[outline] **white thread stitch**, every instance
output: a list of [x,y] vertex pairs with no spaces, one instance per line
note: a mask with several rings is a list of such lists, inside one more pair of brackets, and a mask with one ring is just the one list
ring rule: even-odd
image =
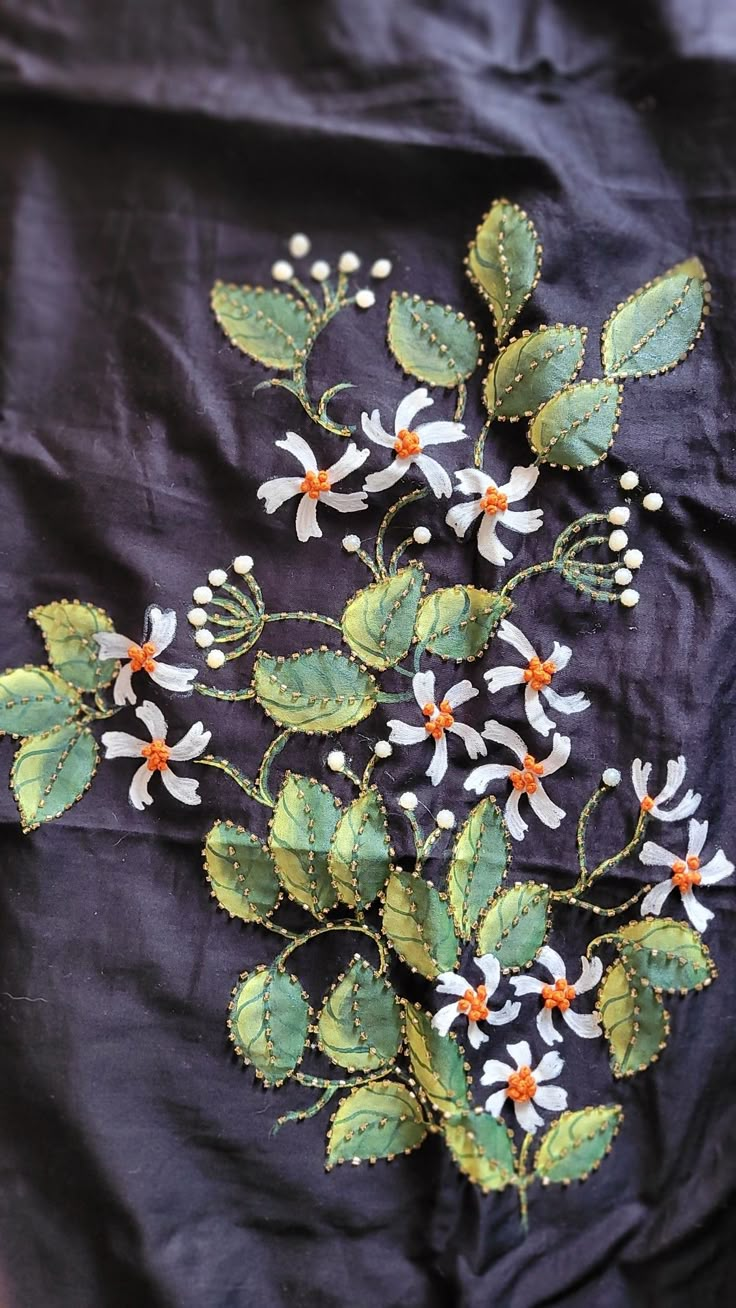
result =
[[129,801],[139,811],[154,802],[148,788],[154,773],[159,770],[164,786],[174,798],[187,805],[197,805],[202,802],[198,792],[199,781],[189,778],[181,778],[170,770],[169,761],[188,761],[201,756],[209,741],[212,733],[204,730],[202,722],[196,722],[176,745],[170,747],[166,745],[168,726],[160,709],[149,701],[144,701],[136,710],[136,715],[150,732],[151,742],[139,739],[127,733],[114,731],[104,733],[101,739],[106,751],[105,758],[145,758],[135,772],[129,788]]
[[437,786],[444,776],[448,765],[446,733],[458,736],[463,742],[470,759],[486,755],[486,746],[479,732],[469,725],[455,721],[454,710],[480,693],[469,681],[464,680],[449,688],[438,703],[436,697],[434,672],[419,672],[413,677],[412,686],[417,704],[427,720],[424,726],[415,726],[397,719],[389,720],[390,742],[406,745],[419,744],[434,739],[434,756],[425,774]]
[[696,897],[692,889],[694,885],[711,886],[730,876],[734,870],[734,864],[727,859],[722,849],[718,849],[713,857],[705,864],[701,864],[700,857],[708,834],[708,822],[692,819],[689,824],[687,850],[684,859],[650,840],[645,843],[639,855],[641,862],[648,866],[668,867],[672,873],[671,878],[658,884],[646,895],[641,904],[641,916],[654,915],[659,916],[668,897],[675,889],[679,889],[684,910],[696,931],[703,933],[714,915],[712,911],[703,906]]
[[541,1084],[556,1079],[561,1073],[565,1062],[556,1051],[545,1054],[535,1069],[531,1067],[531,1049],[526,1041],[507,1046],[507,1052],[513,1061],[513,1067],[495,1059],[487,1060],[484,1064],[480,1083],[486,1087],[502,1081],[506,1083],[504,1088],[493,1093],[485,1101],[485,1111],[498,1118],[512,1090],[515,1115],[519,1128],[532,1135],[545,1122],[533,1105],[549,1111],[559,1112],[567,1108],[567,1092],[560,1087]]
[[494,694],[507,687],[518,685],[525,686],[524,705],[527,718],[532,728],[546,738],[557,724],[545,715],[540,696],[544,696],[553,708],[567,715],[580,713],[590,707],[590,702],[581,691],[563,697],[551,689],[551,678],[566,667],[572,655],[571,649],[555,641],[548,660],[544,662],[521,631],[507,620],[502,620],[497,633],[498,638],[511,645],[527,662],[526,669],[510,665],[487,671],[484,675],[489,693]]
[[159,657],[172,643],[175,635],[177,622],[175,612],[153,606],[148,610],[145,621],[146,634],[140,645],[128,637],[116,632],[98,632],[94,634],[100,660],[127,659],[116,678],[113,690],[114,702],[119,705],[136,703],[136,695],[132,688],[132,674],[141,671],[146,672],[155,683],[172,692],[185,693],[191,691],[196,669],[159,663]]
[[536,816],[549,828],[556,829],[567,814],[550,800],[540,780],[560,770],[569,759],[571,743],[569,738],[554,734],[552,749],[547,759],[537,762],[518,733],[496,721],[487,721],[482,736],[512,750],[521,765],[521,769],[512,766],[492,764],[482,765],[470,772],[464,784],[465,788],[483,794],[493,780],[510,779],[513,787],[505,806],[505,818],[511,837],[521,841],[529,827],[519,814],[519,801],[525,793]]
[[542,997],[543,1003],[535,1020],[540,1036],[547,1045],[559,1044],[564,1037],[555,1028],[553,1020],[555,1010],[559,1011],[564,1023],[580,1038],[596,1038],[602,1035],[600,1016],[596,1013],[577,1013],[571,1006],[577,996],[593,989],[599,984],[603,972],[602,961],[596,956],[591,962],[583,955],[580,960],[581,972],[577,981],[568,984],[566,966],[562,958],[555,950],[546,945],[538,951],[536,962],[552,976],[552,985],[531,976],[509,978],[517,996],[532,994]]
[[458,538],[462,539],[476,518],[482,515],[477,541],[480,554],[496,566],[502,566],[514,556],[496,536],[497,527],[502,526],[521,534],[534,533],[542,527],[543,513],[541,509],[518,512],[509,510],[507,505],[524,499],[535,485],[539,474],[539,468],[532,465],[528,467],[517,466],[513,468],[508,482],[498,485],[490,476],[476,468],[466,468],[455,473],[462,494],[479,494],[480,498],[456,506],[447,513],[446,522],[455,532]]
[[685,757],[681,755],[676,759],[668,761],[665,785],[653,798],[648,793],[648,783],[652,768],[651,762],[644,763],[638,758],[632,763],[632,784],[636,795],[642,807],[650,816],[666,822],[678,821],[690,817],[697,809],[701,800],[701,795],[689,789],[673,809],[667,811],[661,807],[672,799],[683,784],[686,775],[687,767]]
[[504,1025],[513,1021],[519,1013],[521,1006],[518,1002],[508,1001],[499,1009],[491,1010],[488,1002],[497,990],[501,977],[500,964],[494,955],[486,954],[473,960],[477,968],[482,972],[484,984],[477,989],[460,974],[449,972],[441,973],[437,978],[436,994],[457,996],[454,1001],[441,1007],[433,1016],[431,1026],[443,1036],[447,1036],[451,1027],[460,1016],[468,1019],[468,1038],[472,1048],[477,1049],[490,1038],[480,1029],[479,1022],[483,1021],[492,1026]]
[[396,454],[394,461],[381,471],[369,474],[364,481],[364,490],[374,493],[391,488],[415,465],[419,468],[437,498],[448,497],[452,494],[452,485],[449,475],[439,463],[424,452],[426,446],[451,443],[466,439],[467,435],[463,424],[452,421],[436,421],[413,426],[418,412],[434,403],[423,386],[413,391],[400,402],[395,413],[393,436],[386,432],[381,423],[379,409],[374,409],[370,415],[364,411],[361,418],[363,432],[375,444],[394,450]]
[[313,450],[303,438],[294,432],[287,432],[286,438],[275,442],[277,447],[285,450],[303,466],[305,477],[291,476],[273,478],[261,485],[257,492],[258,498],[264,500],[266,512],[272,514],[289,500],[301,494],[296,516],[296,532],[300,543],[323,536],[317,521],[317,504],[319,500],[341,513],[364,511],[367,507],[367,497],[365,491],[346,493],[333,492],[332,487],[361,466],[369,456],[369,448],[360,449],[351,441],[341,457],[326,470],[320,470]]

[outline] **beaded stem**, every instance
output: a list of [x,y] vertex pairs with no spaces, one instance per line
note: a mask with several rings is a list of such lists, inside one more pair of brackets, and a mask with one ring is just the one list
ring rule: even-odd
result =
[[376,563],[381,577],[386,579],[387,575],[384,556],[384,537],[396,514],[402,509],[410,504],[427,497],[428,491],[424,488],[420,488],[403,496],[388,509],[378,529],[375,546]]
[[241,773],[238,768],[227,760],[212,756],[205,756],[191,761],[197,764],[213,767],[222,771],[227,775],[252,799],[266,807],[273,807],[263,797],[258,787]]
[[265,615],[264,622],[274,622],[290,620],[310,621],[320,623],[339,631],[342,631],[340,624],[328,616],[315,613],[309,613],[305,611],[291,611]]
[[292,729],[288,728],[277,734],[264,752],[255,783],[265,803],[271,808],[275,808],[275,801],[268,787],[269,774],[272,763],[285,746],[293,733]]
[[387,971],[388,963],[387,949],[380,935],[370,927],[356,921],[347,920],[341,922],[329,923],[312,929],[295,938],[282,952],[277,961],[280,966],[284,965],[288,957],[298,948],[321,935],[337,931],[344,931],[362,934],[368,937],[375,945],[379,954],[379,964],[377,976]]

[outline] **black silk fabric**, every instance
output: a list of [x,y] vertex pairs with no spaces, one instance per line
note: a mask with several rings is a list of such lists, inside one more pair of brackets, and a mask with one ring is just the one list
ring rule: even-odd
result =
[[[555,637],[575,647],[575,688],[585,687],[592,706],[572,727],[574,758],[553,795],[572,815],[556,834],[533,822],[514,867],[564,887],[574,878],[574,819],[605,766],[625,777],[591,835],[599,859],[624,843],[635,807],[628,774],[635,755],[663,765],[683,751],[716,847],[734,853],[733,534],[736,17],[731,0],[403,3],[101,3],[5,0],[0,17],[0,292],[2,299],[0,538],[3,666],[41,661],[41,643],[26,610],[64,595],[100,604],[134,637],[151,602],[178,610],[177,662],[193,661],[185,613],[209,570],[248,550],[271,609],[314,608],[336,614],[366,575],[338,546],[345,530],[374,535],[378,517],[322,517],[325,540],[296,543],[292,504],[267,519],[254,493],[265,477],[293,471],[273,443],[293,427],[333,459],[339,442],[313,427],[287,392],[252,390],[265,372],[228,347],[207,306],[213,280],[264,281],[292,231],[309,232],[316,255],[334,262],[342,248],[394,261],[390,285],[456,305],[487,327],[486,311],[462,272],[464,246],[491,200],[504,194],[532,214],[545,248],[544,276],[522,323],[587,322],[591,357],[610,308],[644,281],[693,252],[703,258],[713,285],[713,315],[692,356],[668,376],[627,385],[620,434],[609,461],[591,474],[544,473],[529,504],[545,508],[544,531],[512,542],[517,567],[545,557],[557,532],[576,515],[621,501],[617,478],[630,466],[666,500],[661,514],[637,513],[633,543],[646,554],[636,610],[591,606],[555,581],[535,580],[518,593],[517,621],[547,648]],[[736,893],[732,880],[710,891],[708,941],[721,975],[709,990],[671,1002],[673,1036],[656,1067],[614,1086],[603,1042],[565,1041],[570,1106],[620,1100],[625,1124],[601,1170],[583,1185],[531,1190],[529,1235],[523,1236],[514,1192],[484,1197],[461,1176],[437,1138],[405,1160],[323,1172],[326,1113],[270,1135],[277,1114],[309,1105],[316,1094],[295,1086],[266,1092],[232,1055],[225,1030],[226,1003],[239,972],[274,957],[278,943],[217,913],[201,872],[201,837],[217,816],[250,821],[242,795],[221,773],[199,771],[203,805],[187,809],[161,792],[145,814],[127,804],[128,764],[102,763],[89,795],[59,820],[23,836],[10,791],[0,800],[3,843],[0,909],[0,1303],[5,1308],[241,1308],[251,1303],[328,1308],[706,1308],[731,1302],[734,1270]],[[346,422],[377,405],[387,421],[408,384],[385,347],[386,285],[370,313],[345,312],[319,342],[311,361],[312,392],[345,378],[356,385],[333,405]],[[213,747],[248,771],[271,734],[257,708],[156,694],[178,736],[199,716],[213,732]],[[436,584],[490,581],[493,570],[442,525],[447,505],[426,502],[415,517],[435,533],[425,555]],[[397,749],[381,781],[394,798],[409,786],[438,808],[415,752]],[[529,457],[521,431],[507,426],[491,435],[486,466],[503,472]],[[552,943],[574,959],[593,931],[561,915]],[[348,954],[316,952],[310,990],[318,998]],[[632,860],[600,901],[615,902],[642,880]],[[291,766],[322,767],[323,743],[309,740],[290,755]],[[458,762],[450,769],[441,802],[464,813]],[[287,653],[306,637],[282,624],[268,648]],[[476,384],[467,411],[470,432],[483,420]],[[391,819],[397,846],[408,853],[402,821]],[[522,728],[510,698],[497,715]],[[430,1002],[430,988],[415,981],[412,996]]]

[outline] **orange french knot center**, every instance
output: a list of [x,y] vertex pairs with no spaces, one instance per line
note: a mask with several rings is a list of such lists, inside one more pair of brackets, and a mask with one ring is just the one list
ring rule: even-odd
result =
[[488,1018],[489,1010],[486,1003],[487,989],[485,985],[480,985],[475,989],[469,987],[457,1004],[458,1011],[466,1015],[469,1020],[477,1022]]
[[150,673],[155,669],[155,662],[153,656],[156,652],[155,645],[149,641],[140,646],[136,644],[131,644],[128,649],[127,653],[131,663],[133,672],[144,670]]
[[330,483],[327,471],[323,470],[315,471],[310,470],[306,473],[305,477],[300,486],[300,490],[314,500],[318,499],[321,494],[330,490]]
[[545,1007],[549,1009],[557,1008],[564,1012],[569,1008],[576,995],[574,987],[568,984],[566,978],[562,977],[556,980],[554,985],[550,984],[544,985],[541,993],[543,998]]
[[529,1066],[524,1065],[516,1071],[511,1073],[508,1078],[508,1096],[516,1102],[524,1102],[533,1098],[536,1092],[537,1086]]
[[508,499],[506,495],[495,487],[489,487],[486,491],[481,499],[480,504],[481,509],[487,514],[492,516],[507,509],[508,505]]
[[170,749],[162,739],[153,739],[150,744],[145,744],[141,750],[141,755],[147,759],[147,764],[148,770],[152,772],[157,770],[162,772],[168,769],[168,760],[170,753]]
[[524,681],[528,683],[535,692],[549,685],[556,670],[555,664],[549,659],[543,663],[535,654],[529,662],[523,674]]
[[453,726],[455,720],[451,710],[451,706],[447,700],[442,700],[436,717],[431,716],[435,713],[436,706],[431,703],[425,704],[422,711],[425,716],[432,719],[425,724],[425,731],[437,741],[443,736],[444,732]]
[[646,812],[650,812],[654,805],[654,799],[647,794],[641,801],[641,809]]
[[407,458],[421,453],[422,448],[418,432],[404,428],[403,427],[398,433],[394,444],[394,448],[397,453],[399,458]]
[[672,864],[672,882],[684,894],[694,885],[700,884],[702,880],[700,870],[700,859],[695,856],[689,856],[687,861],[677,860]]
[[542,776],[544,771],[543,764],[537,763],[533,756],[526,755],[523,762],[523,770],[511,770],[510,777],[513,787],[517,790],[532,794],[536,792],[538,784],[537,777]]

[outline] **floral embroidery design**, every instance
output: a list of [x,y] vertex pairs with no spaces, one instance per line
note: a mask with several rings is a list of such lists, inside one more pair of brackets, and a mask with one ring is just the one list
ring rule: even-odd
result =
[[508,1024],[516,1018],[520,1010],[520,1004],[507,1000],[500,1009],[490,1009],[489,1002],[500,985],[501,970],[497,959],[491,954],[474,959],[475,964],[483,975],[484,983],[474,988],[462,975],[450,972],[439,974],[436,993],[443,995],[448,994],[458,997],[454,1001],[441,1007],[433,1016],[431,1026],[445,1037],[454,1023],[461,1016],[467,1019],[469,1043],[476,1050],[490,1038],[478,1025],[482,1021],[492,1026]]
[[305,542],[314,537],[321,538],[322,532],[317,521],[317,503],[321,502],[341,513],[359,512],[367,508],[367,495],[362,491],[349,493],[335,492],[332,488],[362,465],[369,454],[369,449],[360,450],[351,442],[340,459],[326,469],[318,469],[317,459],[308,443],[294,432],[288,432],[286,438],[275,442],[277,447],[285,450],[302,464],[304,476],[288,476],[275,478],[264,483],[257,492],[259,498],[264,500],[267,513],[271,514],[296,495],[301,495],[296,516],[296,531],[299,541]]
[[539,474],[539,467],[513,467],[509,480],[500,486],[488,475],[476,468],[464,469],[456,473],[460,490],[465,494],[480,496],[467,503],[459,504],[448,512],[446,522],[461,540],[477,518],[482,517],[477,539],[478,549],[481,555],[494,565],[501,567],[514,556],[497,536],[498,526],[522,534],[534,533],[542,527],[543,514],[541,509],[514,512],[508,506],[525,498],[536,484]]
[[556,951],[545,945],[538,952],[536,961],[549,973],[552,979],[551,983],[541,981],[534,977],[513,977],[510,983],[517,995],[537,994],[542,998],[542,1003],[536,1022],[539,1033],[545,1044],[550,1045],[560,1042],[563,1037],[555,1028],[553,1020],[555,1012],[559,1012],[564,1023],[578,1036],[584,1038],[594,1038],[602,1035],[599,1014],[586,1014],[575,1011],[571,1006],[579,995],[596,988],[600,982],[602,974],[602,963],[598,957],[590,961],[584,957],[580,958],[581,972],[577,980],[571,984],[567,978],[567,971],[564,961]]
[[531,727],[546,737],[557,725],[547,717],[542,706],[540,696],[544,697],[553,709],[566,715],[581,713],[590,706],[590,702],[582,692],[563,696],[553,690],[551,684],[553,677],[567,666],[572,655],[571,649],[555,641],[549,659],[542,660],[531,644],[519,629],[506,620],[502,620],[498,632],[498,638],[510,644],[527,662],[527,667],[503,666],[484,673],[490,695],[504,688],[517,685],[525,686],[524,705],[527,718]]
[[497,1059],[489,1059],[484,1063],[481,1084],[489,1087],[498,1082],[504,1082],[506,1087],[493,1093],[486,1100],[484,1109],[494,1117],[499,1117],[507,1098],[511,1100],[518,1125],[526,1132],[533,1134],[544,1124],[544,1119],[536,1110],[535,1105],[549,1111],[561,1111],[567,1107],[567,1093],[563,1088],[546,1084],[561,1075],[565,1061],[555,1052],[545,1054],[535,1068],[531,1068],[532,1057],[529,1045],[523,1041],[507,1047],[507,1052],[513,1061],[512,1067]]
[[191,691],[197,669],[172,666],[161,662],[159,656],[168,649],[174,639],[177,624],[176,613],[172,610],[162,610],[154,606],[149,609],[146,618],[147,633],[140,645],[116,632],[101,631],[93,633],[93,638],[97,642],[100,659],[104,661],[126,659],[116,677],[113,686],[113,701],[119,705],[136,703],[136,695],[132,688],[132,675],[143,671],[158,685],[168,690],[182,693]]
[[696,931],[703,932],[714,915],[712,911],[701,904],[694,893],[693,887],[713,885],[730,876],[734,870],[734,865],[726,857],[722,849],[718,850],[711,859],[702,864],[700,857],[708,835],[708,822],[692,819],[689,824],[687,849],[683,858],[650,841],[645,842],[639,856],[642,863],[649,866],[670,868],[671,878],[661,882],[644,897],[640,906],[642,917],[650,914],[659,916],[668,897],[675,889],[680,891],[683,908]]
[[471,772],[466,779],[464,788],[483,794],[494,780],[509,779],[513,788],[506,803],[504,816],[510,833],[515,840],[522,840],[528,828],[519,811],[520,800],[525,796],[538,819],[551,829],[557,829],[566,813],[549,799],[542,780],[559,771],[568,761],[571,745],[570,738],[555,734],[551,751],[546,759],[539,761],[532,755],[518,733],[496,721],[487,721],[482,736],[512,750],[522,767],[494,764],[482,765]]
[[458,736],[463,742],[468,755],[473,760],[486,754],[486,747],[480,733],[472,727],[456,720],[455,710],[479,694],[467,679],[448,688],[438,704],[435,688],[435,676],[433,672],[419,672],[414,675],[412,682],[413,694],[426,721],[422,727],[411,725],[397,719],[389,720],[390,742],[404,745],[420,744],[430,739],[434,741],[434,755],[426,774],[435,786],[441,782],[446,772],[448,764],[447,734]]
[[204,730],[201,722],[195,723],[175,746],[167,745],[168,726],[160,709],[149,701],[144,701],[136,710],[136,715],[148,730],[151,738],[149,743],[124,732],[110,731],[103,734],[102,742],[106,750],[105,758],[143,758],[144,762],[136,770],[130,785],[129,796],[132,805],[140,810],[154,802],[148,788],[154,773],[159,772],[165,788],[177,800],[188,805],[196,805],[202,802],[198,792],[199,781],[188,778],[182,778],[172,771],[169,763],[194,760],[203,753],[210,739],[211,733]]
[[419,388],[403,399],[396,410],[393,437],[382,428],[378,409],[374,410],[370,416],[366,413],[362,414],[362,427],[366,436],[377,445],[393,449],[396,455],[394,461],[380,472],[372,473],[365,480],[365,490],[373,493],[390,489],[415,465],[420,469],[436,497],[451,497],[453,484],[443,466],[424,452],[427,446],[456,442],[467,438],[463,424],[447,421],[438,421],[414,425],[417,414],[423,409],[434,404],[425,388]]

